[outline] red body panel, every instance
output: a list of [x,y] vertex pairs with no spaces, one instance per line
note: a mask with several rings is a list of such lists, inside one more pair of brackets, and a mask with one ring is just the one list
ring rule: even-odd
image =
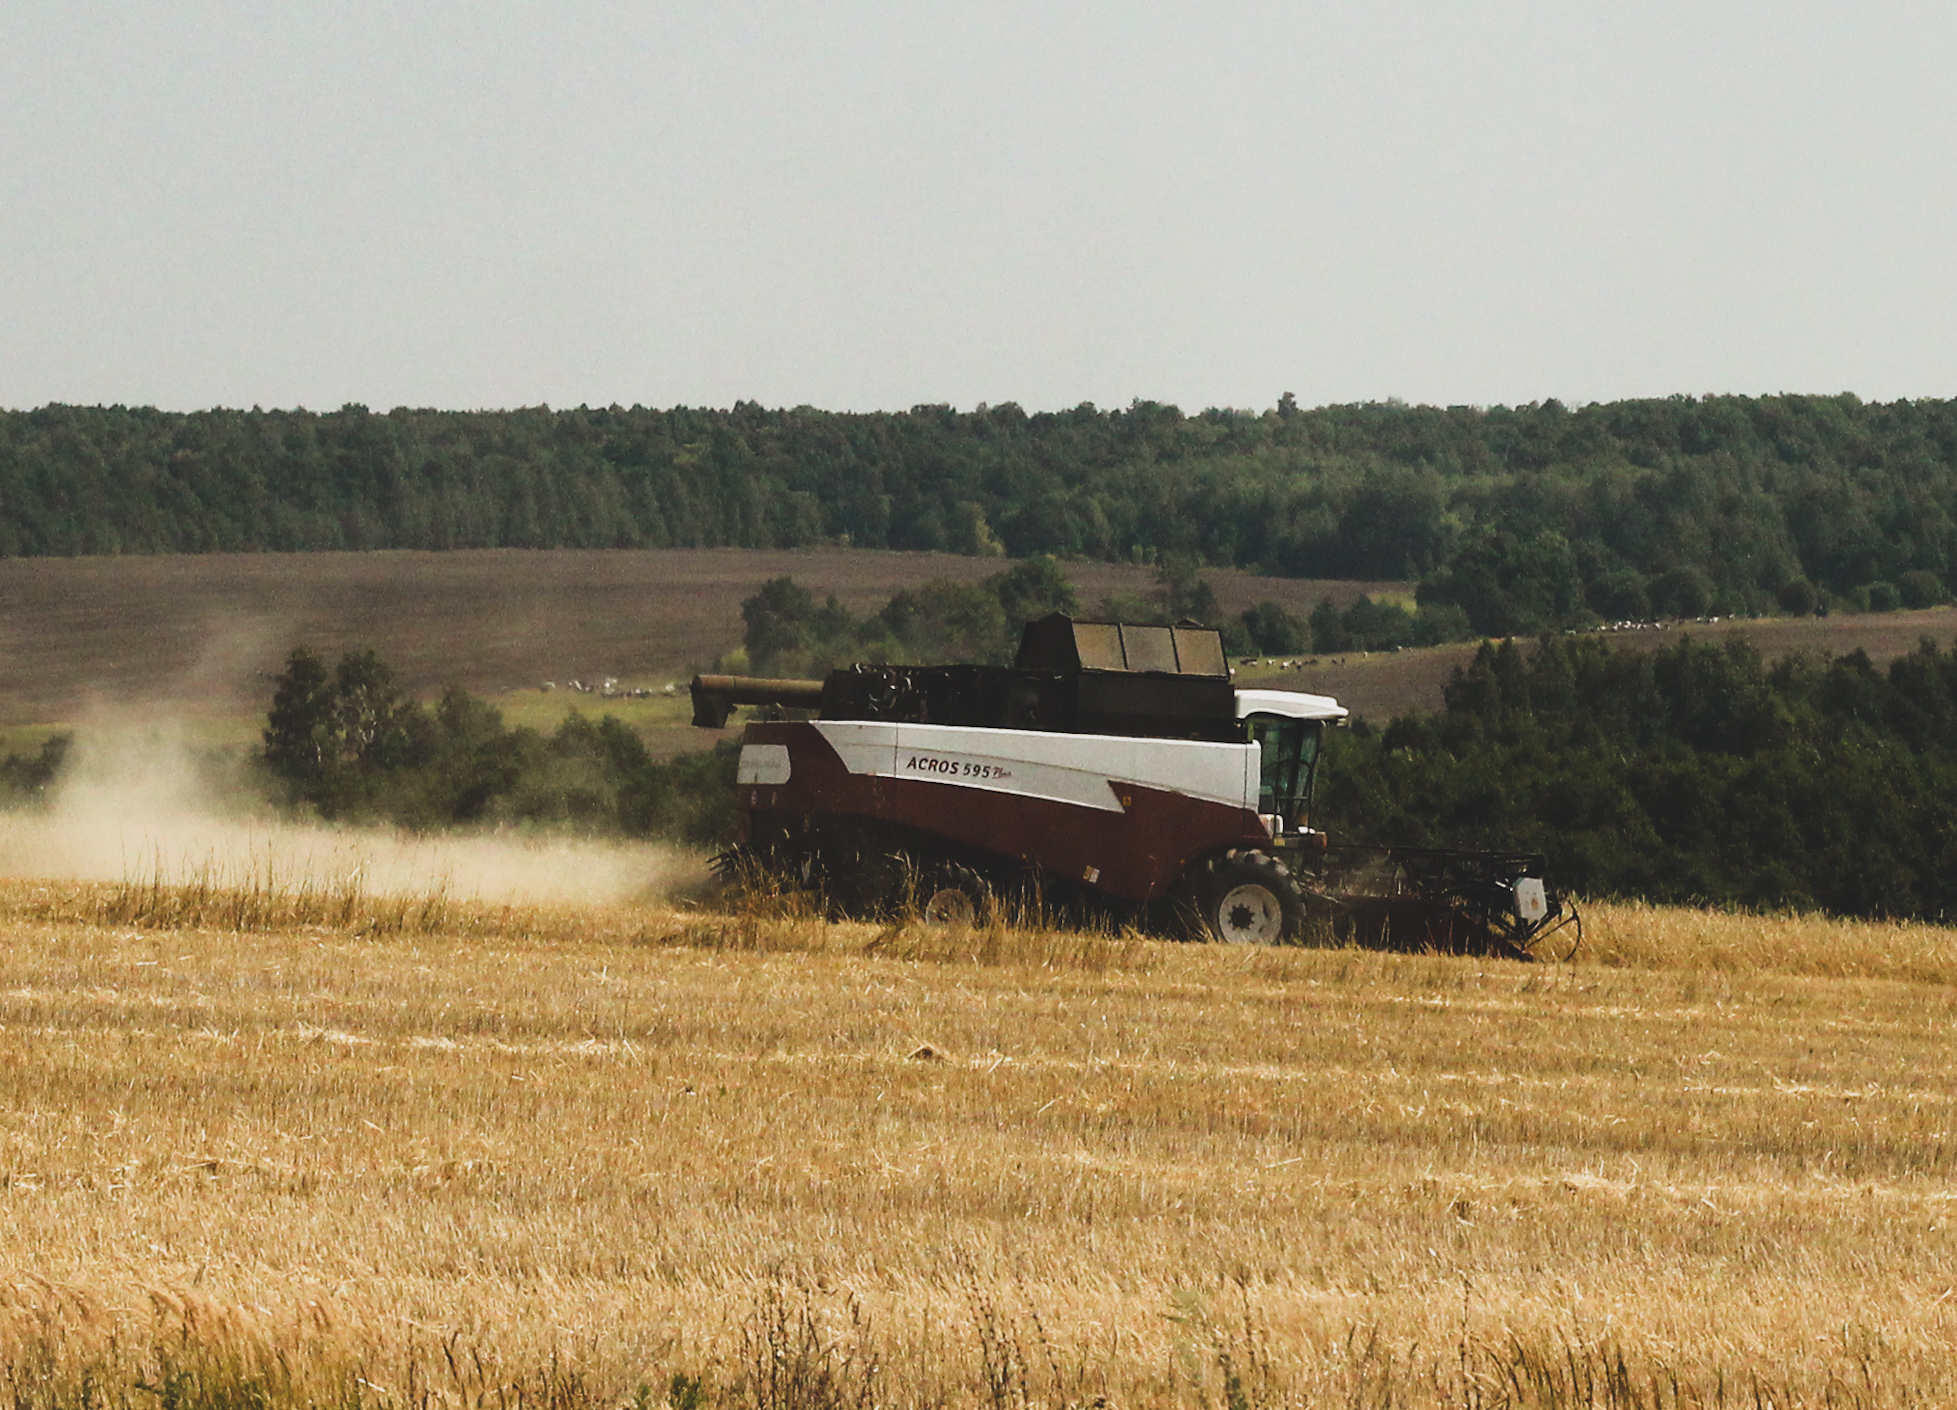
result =
[[1022,861],[1121,898],[1140,901],[1162,896],[1195,858],[1226,847],[1268,845],[1269,834],[1253,810],[1123,781],[1117,786],[1118,811],[946,782],[852,773],[814,725],[800,722],[750,723],[744,742],[786,746],[793,764],[788,780],[780,784],[748,784],[737,789],[737,804],[745,813],[844,814],[907,826],[973,848]]

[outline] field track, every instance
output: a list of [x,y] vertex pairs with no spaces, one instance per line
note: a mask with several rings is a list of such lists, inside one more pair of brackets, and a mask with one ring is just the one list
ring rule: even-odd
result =
[[1197,946],[1030,931],[935,932],[661,910],[548,911],[351,901],[281,917],[262,895],[160,897],[141,888],[11,884],[0,891],[0,1268],[0,1368],[48,1397],[200,1375],[214,1405],[538,1405],[563,1410],[684,1402],[733,1405],[1907,1405],[1957,1399],[1957,1089],[1949,1070],[1957,937],[1944,930],[1597,907],[1588,952],[1572,966]]

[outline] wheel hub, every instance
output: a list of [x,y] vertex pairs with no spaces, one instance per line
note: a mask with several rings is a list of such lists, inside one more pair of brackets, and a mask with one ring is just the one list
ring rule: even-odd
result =
[[1278,897],[1268,888],[1260,884],[1246,883],[1233,888],[1220,899],[1218,906],[1219,931],[1223,939],[1231,943],[1274,944],[1282,937],[1283,913]]

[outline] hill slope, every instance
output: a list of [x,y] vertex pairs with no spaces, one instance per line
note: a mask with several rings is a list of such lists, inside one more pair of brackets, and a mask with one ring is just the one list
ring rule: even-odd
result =
[[[378,650],[417,694],[455,682],[486,696],[533,688],[541,681],[610,676],[655,687],[741,644],[740,602],[769,578],[784,574],[862,614],[902,589],[937,577],[972,581],[999,570],[999,559],[814,548],[808,550],[567,550],[130,556],[70,559],[0,559],[0,726],[68,720],[94,699],[127,703],[159,702],[195,716],[218,717],[262,711],[284,656],[297,643],[328,653],[367,646]],[[1222,607],[1233,613],[1265,597],[1304,612],[1325,592],[1346,601],[1363,590],[1405,592],[1405,584],[1272,580],[1226,571],[1209,575]],[[1151,589],[1152,568],[1075,562],[1066,566],[1084,602]]]

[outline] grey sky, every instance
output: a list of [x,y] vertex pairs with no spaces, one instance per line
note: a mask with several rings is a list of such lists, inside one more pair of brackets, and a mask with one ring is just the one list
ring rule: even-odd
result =
[[806,404],[862,409],[1017,400],[1030,409],[1153,398],[1195,408],[1378,399],[1486,403],[1733,391],[1854,391],[1866,397],[1957,396],[1957,7],[1941,4],[1659,3],[1148,4],[559,3],[0,3],[0,407],[58,401],[210,405]]

